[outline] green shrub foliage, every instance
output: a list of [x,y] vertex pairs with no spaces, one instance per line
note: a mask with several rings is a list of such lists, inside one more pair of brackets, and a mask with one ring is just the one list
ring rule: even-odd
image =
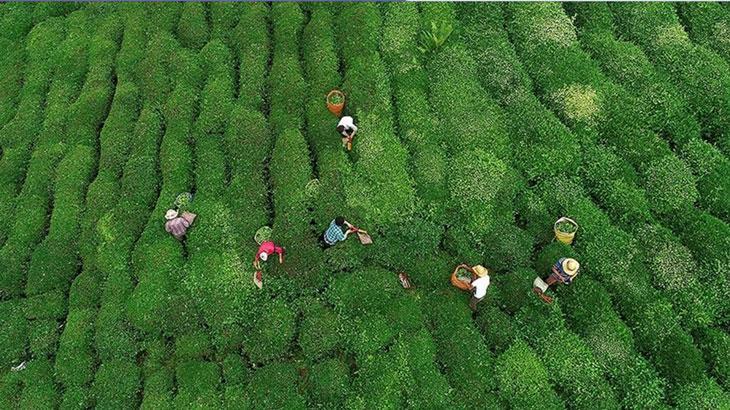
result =
[[682,26],[672,5],[656,5],[638,8],[634,5],[611,6],[619,31],[642,48],[657,66],[666,71],[696,114],[702,126],[702,134],[711,141],[716,142],[727,156],[729,139],[727,135],[725,122],[727,117],[724,113],[728,106],[728,84],[730,80],[728,63],[713,51],[702,45],[693,43]]
[[497,358],[496,372],[500,394],[503,399],[509,403],[512,408],[519,409],[528,409],[538,407],[557,409],[565,408],[563,404],[554,392],[548,388],[549,384],[547,372],[534,352],[523,341],[514,344]]

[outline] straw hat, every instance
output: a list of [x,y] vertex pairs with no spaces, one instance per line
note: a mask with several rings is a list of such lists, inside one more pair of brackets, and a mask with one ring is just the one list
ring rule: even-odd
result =
[[488,275],[488,270],[483,266],[481,265],[477,265],[473,267],[474,272],[476,273],[478,277],[483,277]]
[[566,258],[563,262],[562,265],[563,271],[572,277],[576,276],[580,267],[580,266],[579,262],[574,259],[570,258]]
[[178,212],[177,211],[173,209],[168,209],[165,215],[166,220],[170,220],[174,219],[178,216]]
[[261,252],[259,256],[262,261],[266,262],[268,258],[268,254],[265,252]]

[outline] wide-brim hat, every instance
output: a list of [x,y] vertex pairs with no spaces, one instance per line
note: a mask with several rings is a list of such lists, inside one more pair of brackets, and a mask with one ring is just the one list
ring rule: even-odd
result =
[[479,277],[483,277],[488,275],[488,271],[485,267],[481,265],[478,265],[473,268],[473,269],[477,276]]
[[566,258],[563,262],[562,265],[563,271],[570,276],[575,276],[578,272],[580,265],[578,261],[574,259],[570,258]]
[[178,212],[177,211],[173,209],[170,209],[166,212],[165,217],[168,220],[170,220],[174,219],[178,216]]
[[266,262],[268,258],[268,253],[264,252],[261,252],[259,256],[259,257],[262,261]]

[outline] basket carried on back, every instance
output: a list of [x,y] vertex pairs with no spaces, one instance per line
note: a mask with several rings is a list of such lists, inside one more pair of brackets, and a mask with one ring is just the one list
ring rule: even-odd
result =
[[[573,241],[578,229],[578,224],[573,220],[566,217],[562,217],[556,221],[554,225],[554,231],[556,239],[566,244],[570,245]],[[566,232],[558,227],[565,224],[573,226],[572,232]]]
[[329,111],[339,118],[341,115],[344,108],[345,102],[345,95],[340,90],[334,89],[327,94],[326,99],[327,107]]

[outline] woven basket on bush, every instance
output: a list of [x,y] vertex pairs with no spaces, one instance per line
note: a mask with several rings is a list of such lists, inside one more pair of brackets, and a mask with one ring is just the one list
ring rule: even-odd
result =
[[[345,96],[340,90],[334,89],[327,94],[326,99],[327,106],[328,110],[334,114],[335,116],[340,117],[342,113],[344,107],[345,101]],[[332,102],[332,98],[336,96],[340,97],[341,101],[340,103],[336,103]]]
[[[573,220],[566,217],[562,217],[556,221],[554,225],[554,230],[555,236],[557,240],[566,244],[570,245],[573,241],[578,229],[578,224]],[[567,222],[575,226],[575,231],[570,233],[560,231],[557,226],[562,222]]]
[[272,235],[272,228],[268,226],[264,226],[260,228],[259,228],[255,234],[254,239],[256,243],[260,245],[264,242],[270,240]]

